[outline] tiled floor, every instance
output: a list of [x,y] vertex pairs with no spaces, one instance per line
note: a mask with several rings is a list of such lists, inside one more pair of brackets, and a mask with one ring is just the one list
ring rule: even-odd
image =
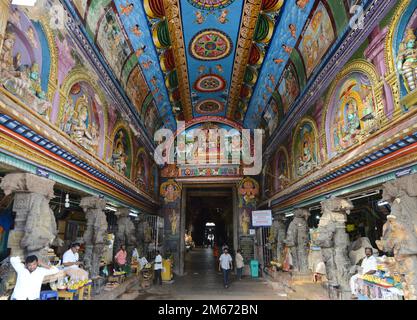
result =
[[145,293],[140,295],[137,299],[146,300],[162,299],[175,300],[191,299],[196,300],[253,300],[282,300],[287,298],[281,293],[274,291],[267,281],[260,278],[256,279],[245,277],[239,281],[233,273],[231,275],[230,287],[226,289],[223,286],[223,279],[222,275],[218,270],[211,249],[197,248],[186,254],[185,267],[186,275],[179,277],[175,277],[174,284],[164,284],[161,286],[155,285]]

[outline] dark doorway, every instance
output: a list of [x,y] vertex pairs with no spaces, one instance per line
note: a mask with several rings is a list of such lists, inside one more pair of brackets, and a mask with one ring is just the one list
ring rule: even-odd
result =
[[[185,234],[191,235],[194,246],[186,246],[185,269],[188,272],[200,272],[204,270],[190,270],[197,266],[205,266],[208,264],[191,264],[187,263],[187,256],[192,255],[193,251],[203,248],[210,250],[216,245],[221,248],[222,245],[226,243],[232,249],[234,244],[233,209],[234,209],[232,188],[217,189],[191,189],[187,191],[185,218]],[[212,265],[206,267],[212,268]]]

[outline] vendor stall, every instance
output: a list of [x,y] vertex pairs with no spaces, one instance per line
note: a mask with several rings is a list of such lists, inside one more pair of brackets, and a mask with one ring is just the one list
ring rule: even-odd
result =
[[404,294],[400,275],[396,272],[391,270],[392,274],[390,272],[387,268],[385,262],[388,261],[384,258],[378,258],[377,272],[373,274],[367,274],[361,275],[356,279],[355,284],[358,294],[358,300],[404,300]]

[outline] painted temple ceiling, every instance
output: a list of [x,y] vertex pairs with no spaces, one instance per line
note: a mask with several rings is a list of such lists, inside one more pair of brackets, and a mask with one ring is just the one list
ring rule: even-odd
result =
[[176,120],[190,121],[194,118],[209,116],[225,117],[249,128],[265,127],[272,133],[297,101],[307,83],[311,81],[349,28],[349,20],[355,11],[349,12],[355,4],[367,2],[354,0],[333,1],[317,0],[133,0],[69,0],[65,3],[75,10],[88,36],[98,48],[116,78],[120,82],[139,114],[145,101],[152,99],[163,125],[170,128],[176,128]]

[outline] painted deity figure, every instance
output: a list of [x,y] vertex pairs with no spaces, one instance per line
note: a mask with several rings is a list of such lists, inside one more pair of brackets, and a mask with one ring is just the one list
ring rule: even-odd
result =
[[290,249],[293,261],[293,266],[295,271],[304,272],[308,271],[308,233],[308,229],[307,220],[310,214],[308,210],[302,209],[296,209],[294,215],[294,219],[290,224],[287,231],[286,238],[284,242]]
[[120,131],[118,135],[120,135],[119,136],[115,143],[115,147],[112,156],[112,164],[115,169],[120,173],[125,174],[125,171],[127,167],[126,160],[127,160],[127,156],[124,149],[123,140],[123,136],[124,136],[122,131]]
[[98,141],[98,136],[97,128],[95,124],[89,125],[89,121],[88,106],[88,101],[86,96],[80,97],[80,104],[78,113],[76,113],[75,118],[72,122],[72,130],[71,134],[72,138],[82,146],[88,150],[93,151],[97,151]]
[[314,167],[315,163],[313,156],[313,154],[311,150],[310,143],[309,139],[306,139],[303,141],[303,145],[301,154],[299,158],[299,162],[298,173],[301,176],[308,172],[309,171]]
[[351,143],[355,140],[357,135],[359,134],[361,130],[360,125],[360,121],[357,110],[357,105],[355,100],[353,99],[352,99],[348,101],[347,106],[345,122],[343,139],[344,143]]
[[145,173],[144,162],[143,158],[140,157],[138,161],[137,170],[136,181],[136,185],[139,186],[143,186],[145,183]]
[[259,187],[252,181],[248,179],[244,181],[239,189],[240,196],[241,195],[246,203],[250,203],[256,201],[256,198],[259,192]]
[[250,218],[248,214],[246,208],[242,213],[240,221],[242,228],[243,235],[248,235],[250,224]]
[[170,214],[169,219],[171,223],[171,233],[172,235],[176,235],[177,233],[177,228],[178,218],[176,213],[174,209],[173,208],[171,215]]
[[397,70],[403,77],[406,83],[407,89],[410,93],[415,90],[417,86],[417,50],[416,37],[413,29],[409,28],[406,31],[404,38],[401,42],[397,58]]
[[0,57],[0,83],[10,92],[22,99],[33,109],[39,114],[48,119],[48,114],[52,107],[51,103],[46,99],[46,95],[41,88],[40,81],[39,66],[36,62],[29,66],[22,66],[20,60],[21,56],[19,52],[14,58],[13,55],[13,50],[15,43],[15,35],[7,31]]

